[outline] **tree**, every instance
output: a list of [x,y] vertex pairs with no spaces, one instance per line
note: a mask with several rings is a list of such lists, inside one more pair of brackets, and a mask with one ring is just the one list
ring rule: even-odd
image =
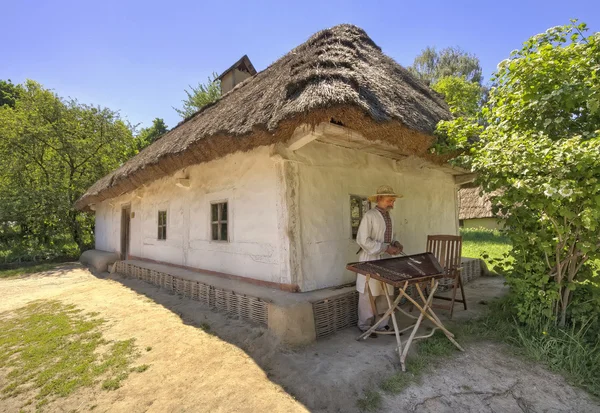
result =
[[0,222],[9,223],[18,230],[21,240],[34,248],[43,247],[50,249],[71,243],[75,243],[75,250],[81,251],[92,243],[92,233],[93,217],[73,210],[73,203],[97,180],[120,165],[127,157],[134,142],[131,127],[123,122],[117,113],[106,108],[81,104],[74,100],[64,100],[34,81],[28,80],[21,88],[21,92],[12,107],[8,105],[0,106],[0,156],[3,161],[3,167],[0,171]]
[[600,32],[585,37],[586,25],[574,22],[570,25],[554,27],[529,39],[522,48],[500,63],[494,79],[495,85],[490,92],[489,103],[483,112],[488,127],[481,133],[481,146],[474,151],[473,168],[481,174],[479,181],[487,193],[500,189],[500,194],[494,198],[495,209],[506,215],[507,234],[512,242],[513,272],[506,278],[518,298],[517,307],[521,321],[535,323],[542,319],[564,326],[569,322],[598,321],[600,302],[600,275],[591,263],[600,257],[600,243],[598,239],[600,214]]
[[[413,65],[408,69],[415,75],[426,82],[435,90],[443,95],[455,119],[451,121],[443,121],[438,124],[436,134],[438,139],[432,150],[439,154],[456,150],[464,150],[477,140],[482,128],[481,123],[480,108],[485,102],[487,95],[487,87],[481,85],[482,79],[482,70],[478,58],[457,47],[445,48],[438,52],[434,47],[427,47],[415,59]],[[455,159],[454,163],[461,166],[468,166],[470,161],[466,155]]]
[[16,99],[17,99],[22,91],[21,85],[14,85],[10,79],[6,81],[0,79],[0,106],[7,105],[11,107],[14,107]]
[[450,76],[461,77],[470,82],[476,83],[481,85],[482,79],[482,69],[478,58],[474,55],[468,53],[457,47],[448,47],[438,52],[434,47],[427,47],[415,59],[412,66],[408,68],[412,73],[429,84],[432,84],[444,77]]
[[456,76],[447,76],[438,80],[432,87],[437,92],[443,94],[446,101],[454,118],[449,121],[439,121],[436,130],[437,141],[433,146],[432,151],[440,154],[463,150],[463,154],[455,158],[452,162],[457,166],[470,168],[471,158],[464,151],[479,140],[479,136],[483,130],[483,120],[480,110],[485,101],[485,88],[477,84]]
[[145,128],[141,129],[136,136],[135,146],[133,148],[131,155],[132,156],[136,154],[143,149],[151,144],[157,139],[168,131],[168,127],[167,126],[162,118],[154,118],[152,126]]
[[187,97],[183,102],[183,107],[180,109],[174,108],[181,117],[185,119],[191,116],[203,107],[218,100],[221,96],[221,87],[220,82],[217,78],[217,74],[213,72],[212,79],[209,76],[207,84],[199,83],[197,87],[190,86],[191,91],[185,90]]
[[467,81],[465,78],[453,76],[445,76],[436,81],[431,87],[439,93],[443,94],[453,116],[458,117],[462,116],[467,117],[473,117],[477,116],[483,96],[483,89],[479,84]]

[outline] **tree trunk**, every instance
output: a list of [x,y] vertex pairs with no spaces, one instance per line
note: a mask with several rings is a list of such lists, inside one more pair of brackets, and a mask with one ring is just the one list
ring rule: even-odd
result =
[[77,221],[77,211],[69,211],[69,230],[71,235],[74,242],[78,245],[79,251],[81,253],[84,247],[80,229],[79,224]]
[[568,287],[565,287],[563,292],[563,296],[561,306],[561,317],[559,325],[561,327],[565,327],[566,323],[566,313],[569,302],[570,295],[571,291]]

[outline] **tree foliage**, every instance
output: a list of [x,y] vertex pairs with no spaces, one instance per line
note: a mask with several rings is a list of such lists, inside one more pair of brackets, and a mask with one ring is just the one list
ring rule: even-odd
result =
[[16,101],[20,95],[22,91],[22,87],[19,85],[14,85],[10,79],[6,81],[4,80],[0,80],[0,107],[7,105],[14,108]]
[[217,78],[217,74],[213,72],[212,80],[210,76],[205,84],[200,83],[195,87],[190,86],[190,90],[185,90],[187,98],[183,100],[183,107],[180,109],[174,108],[177,113],[184,119],[190,117],[203,107],[218,100],[221,96],[221,86],[220,82]]
[[[455,119],[451,121],[441,121],[436,132],[438,139],[432,150],[437,153],[443,153],[456,150],[464,150],[477,139],[482,129],[480,111],[487,95],[487,88],[481,85],[482,79],[482,71],[479,60],[476,56],[468,53],[457,47],[445,48],[438,52],[434,47],[427,47],[420,55],[416,57],[413,64],[409,69],[415,75],[429,84],[434,90],[443,95]],[[458,164],[463,166],[469,162],[464,156],[453,161]]]
[[130,155],[134,140],[130,126],[120,119],[118,113],[106,108],[81,104],[74,100],[65,100],[33,81],[28,81],[20,87],[20,92],[13,106],[7,105],[0,107],[0,154],[3,164],[0,173],[0,242],[4,245],[35,249],[42,248],[56,252],[64,247],[70,250],[61,252],[73,254],[91,245],[92,241],[93,216],[73,210],[73,203],[97,180],[120,165]]
[[429,84],[433,84],[445,77],[452,76],[462,78],[469,82],[480,84],[483,80],[482,71],[479,60],[476,56],[468,53],[457,47],[449,47],[438,51],[433,47],[427,47],[415,59],[412,66],[408,68],[412,73]]
[[[518,310],[522,321],[538,322],[540,318],[565,326],[569,321],[598,320],[600,304],[600,276],[594,260],[600,259],[600,245],[598,234],[600,227],[600,32],[585,37],[586,25],[574,22],[570,25],[555,27],[529,39],[520,50],[513,51],[509,58],[499,63],[488,103],[482,114],[488,126],[481,133],[481,143],[473,152],[473,168],[480,173],[480,182],[486,192],[501,191],[494,199],[495,209],[506,217],[507,233],[512,242],[513,272],[507,279],[518,300]],[[464,142],[464,137],[455,137],[455,142]]]
[[134,146],[132,147],[132,151],[131,156],[136,154],[143,149],[151,144],[168,131],[168,127],[167,126],[162,118],[154,118],[152,126],[142,129],[137,133]]
[[445,76],[436,81],[431,87],[437,92],[443,94],[453,116],[458,117],[476,117],[479,111],[481,102],[483,97],[483,89],[479,84],[468,81],[464,77],[450,76]]

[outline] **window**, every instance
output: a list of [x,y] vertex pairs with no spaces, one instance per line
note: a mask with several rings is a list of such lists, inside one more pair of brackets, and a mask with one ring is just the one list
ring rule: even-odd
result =
[[211,239],[214,241],[228,241],[228,202],[220,202],[211,204]]
[[166,240],[167,236],[167,211],[158,211],[158,239],[161,240]]
[[351,195],[350,198],[350,212],[352,235],[352,239],[356,239],[359,226],[363,216],[371,207],[370,203],[366,197]]

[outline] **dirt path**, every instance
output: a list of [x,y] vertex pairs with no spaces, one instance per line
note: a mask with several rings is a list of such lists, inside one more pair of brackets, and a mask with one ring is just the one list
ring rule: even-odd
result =
[[507,356],[506,349],[499,345],[482,343],[475,346],[444,364],[433,373],[425,376],[419,384],[410,386],[397,396],[385,396],[382,411],[391,412],[442,413],[451,412],[474,413],[505,413],[562,412],[585,413],[600,412],[600,404],[590,398],[586,393],[567,384],[561,376],[549,372],[540,366]]
[[[183,298],[141,281],[113,275],[105,279],[96,277],[76,266],[56,272],[40,274],[21,279],[0,280],[0,311],[15,309],[37,299],[57,299],[74,304],[87,311],[97,311],[110,322],[105,334],[108,339],[136,338],[139,348],[153,347],[150,352],[144,351],[137,363],[152,365],[146,372],[129,376],[122,388],[112,392],[86,390],[50,406],[52,411],[87,411],[96,404],[95,412],[231,412],[358,412],[356,401],[367,390],[379,387],[381,381],[397,372],[398,363],[393,336],[358,342],[354,340],[358,331],[350,328],[303,348],[294,350],[282,347],[268,331],[203,307],[197,302]],[[482,343],[468,348],[466,352],[450,359],[416,385],[412,385],[396,396],[384,394],[382,412],[600,412],[600,404],[585,393],[568,385],[560,376],[506,354],[502,346]],[[470,310],[458,312],[457,318],[468,317],[486,307],[477,303],[497,295],[502,289],[502,279],[484,278],[469,284],[467,288]],[[10,400],[1,400],[0,411],[11,411]],[[214,335],[204,332],[208,327]]]
[[[121,388],[111,392],[85,389],[66,399],[59,399],[48,407],[47,411],[88,411],[95,405],[94,412],[299,412],[308,411],[280,387],[269,380],[263,370],[243,350],[197,328],[183,324],[180,317],[160,305],[112,280],[98,279],[84,269],[74,268],[69,271],[59,271],[20,279],[0,280],[0,311],[13,310],[37,299],[55,299],[74,304],[88,312],[97,311],[110,323],[104,334],[109,339],[126,339],[134,337],[143,354],[137,363],[151,365],[146,372],[130,376]],[[0,411],[19,411],[13,399],[0,400]],[[143,350],[149,346],[151,351]]]

